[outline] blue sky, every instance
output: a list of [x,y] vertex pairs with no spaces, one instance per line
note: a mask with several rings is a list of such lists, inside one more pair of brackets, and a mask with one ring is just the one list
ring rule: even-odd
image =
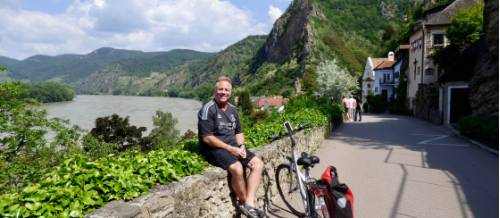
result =
[[146,51],[163,51],[178,48],[183,48],[214,52],[219,51],[249,35],[269,33],[275,20],[286,10],[292,0],[233,0],[229,1],[215,0],[65,0],[0,0],[0,25],[2,29],[0,33],[0,55],[18,59],[23,59],[36,54],[56,55],[69,53],[84,54],[101,47],[107,46],[116,48],[131,49]]

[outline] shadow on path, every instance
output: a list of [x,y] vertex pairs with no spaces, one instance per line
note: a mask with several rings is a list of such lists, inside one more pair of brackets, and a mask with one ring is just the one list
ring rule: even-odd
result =
[[[386,164],[398,165],[401,169],[402,173],[397,195],[394,202],[390,217],[412,217],[412,215],[404,214],[399,211],[400,205],[407,191],[408,177],[408,167],[437,170],[443,172],[449,179],[459,202],[461,217],[469,217],[470,213],[475,217],[498,217],[498,181],[498,156],[483,150],[474,145],[454,136],[450,130],[443,126],[434,125],[424,121],[405,116],[387,115],[369,115],[364,117],[364,122],[347,122],[333,133],[330,139],[340,141],[360,149],[381,150],[388,151],[385,160]],[[420,152],[420,160],[404,160],[402,155],[394,156],[394,149],[405,150]],[[425,183],[437,186],[441,184],[432,184],[424,178],[416,179],[412,177],[411,182]],[[465,204],[470,209],[464,208]]]

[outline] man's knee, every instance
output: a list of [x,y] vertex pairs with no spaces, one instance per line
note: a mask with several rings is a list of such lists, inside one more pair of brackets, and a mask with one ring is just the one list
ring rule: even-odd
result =
[[236,177],[243,176],[244,173],[242,164],[238,161],[232,164],[228,167],[228,170],[232,176]]
[[264,164],[262,160],[260,158],[256,157],[252,159],[251,164],[251,170],[254,171],[262,172],[264,168]]

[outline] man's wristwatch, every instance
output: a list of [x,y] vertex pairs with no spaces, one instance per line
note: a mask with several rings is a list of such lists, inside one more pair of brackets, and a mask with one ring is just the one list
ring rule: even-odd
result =
[[239,144],[238,147],[239,147],[242,148],[240,147],[245,147],[245,143],[241,143],[243,144]]

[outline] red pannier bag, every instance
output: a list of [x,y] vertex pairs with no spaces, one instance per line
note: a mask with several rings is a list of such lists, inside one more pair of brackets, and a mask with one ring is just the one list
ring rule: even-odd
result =
[[336,218],[354,218],[354,197],[352,192],[350,188],[345,184],[339,182],[337,170],[334,166],[329,165],[325,170],[322,175],[320,179],[322,181],[328,185],[328,197],[324,199],[330,212],[331,217]]

